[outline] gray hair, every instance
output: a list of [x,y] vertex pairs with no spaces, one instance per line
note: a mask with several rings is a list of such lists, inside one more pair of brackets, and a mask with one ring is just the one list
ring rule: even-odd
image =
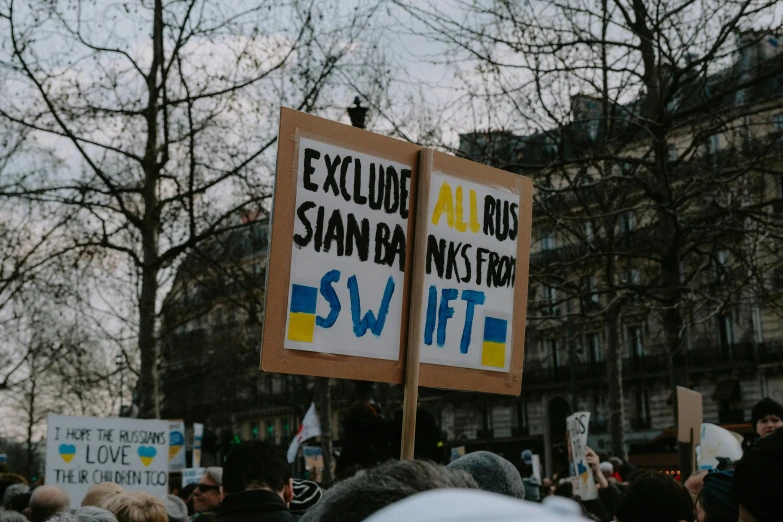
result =
[[52,517],[45,522],[117,522],[117,518],[110,512],[104,509],[93,506],[85,506],[75,510],[69,510],[57,513]]
[[1,508],[0,509],[0,522],[27,522],[27,518],[25,516],[18,512]]
[[493,453],[486,451],[477,451],[458,458],[448,465],[448,469],[457,469],[465,471],[472,475],[481,489],[488,491],[521,499],[525,498],[525,488],[519,472],[511,462]]
[[209,467],[205,469],[204,475],[208,476],[209,478],[219,486],[222,486],[223,467]]
[[18,497],[20,497],[29,494],[29,488],[26,484],[20,483],[16,483],[18,484],[13,484],[7,487],[4,493],[2,501],[3,508],[7,510],[13,509],[11,507],[12,502]]
[[424,491],[440,488],[459,488],[478,489],[478,485],[472,476],[464,471],[446,468],[429,461],[391,461],[368,470],[361,471],[354,476],[339,483],[325,492],[322,501],[305,513],[300,522],[360,522],[386,506],[408,497]]
[[68,495],[62,488],[54,486],[41,486],[33,490],[30,501],[29,510],[29,518],[31,522],[43,522],[48,520],[55,514],[67,510],[69,507],[70,501]]

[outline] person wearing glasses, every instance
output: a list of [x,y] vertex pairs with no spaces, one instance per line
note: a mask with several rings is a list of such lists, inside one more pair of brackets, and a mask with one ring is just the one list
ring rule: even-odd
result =
[[201,519],[201,521],[215,517],[203,517],[202,514],[215,514],[221,501],[221,495],[220,488],[222,485],[222,479],[223,471],[221,467],[207,467],[195,489],[192,497],[193,501],[193,507],[195,514],[193,518],[194,521]]

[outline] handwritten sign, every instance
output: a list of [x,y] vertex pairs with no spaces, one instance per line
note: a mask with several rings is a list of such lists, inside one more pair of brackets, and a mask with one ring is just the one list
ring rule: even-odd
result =
[[48,415],[46,462],[46,484],[61,486],[69,495],[72,507],[78,507],[87,491],[92,485],[102,482],[114,482],[129,490],[145,491],[156,496],[166,495],[168,488],[169,421],[113,418],[79,417]]
[[204,425],[199,423],[193,423],[193,437],[192,460],[192,466],[195,468],[199,468],[201,465],[201,457],[202,445],[204,429]]
[[184,468],[182,471],[182,487],[186,486],[190,484],[195,484],[199,482],[205,471],[205,468],[201,467],[195,467],[193,468]]
[[293,237],[285,348],[382,359],[397,360],[399,355],[402,298],[411,171],[410,166],[303,137],[299,143],[295,225]]
[[427,232],[420,237],[426,244],[425,292],[420,319],[424,325],[421,349],[421,362],[501,372],[509,372],[513,341],[517,238],[519,233],[519,196],[507,190],[491,187],[436,172],[431,177]]
[[599,498],[592,471],[586,460],[586,453],[589,422],[591,414],[587,412],[578,412],[566,418],[569,457],[570,465],[570,474],[574,479],[574,494],[579,496],[584,500],[591,500]]
[[183,421],[170,421],[169,444],[168,458],[169,460],[169,471],[180,471],[186,467],[185,434],[185,425]]

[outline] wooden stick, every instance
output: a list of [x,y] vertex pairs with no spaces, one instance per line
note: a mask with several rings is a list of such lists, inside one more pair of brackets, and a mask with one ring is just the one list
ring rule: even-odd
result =
[[414,249],[411,276],[412,280],[410,293],[408,331],[402,429],[401,460],[414,460],[416,418],[418,402],[418,392],[420,349],[420,343],[422,331],[421,308],[423,298],[426,255],[426,233],[427,229],[430,185],[433,162],[433,149],[423,148],[420,152],[419,162],[415,222],[413,244]]

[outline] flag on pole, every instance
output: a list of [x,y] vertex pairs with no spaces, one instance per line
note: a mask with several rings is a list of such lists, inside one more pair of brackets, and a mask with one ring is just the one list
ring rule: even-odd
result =
[[318,418],[314,403],[311,404],[303,419],[301,424],[289,447],[287,454],[288,463],[291,463],[295,461],[298,450],[302,442],[313,437],[321,435],[321,430],[319,418]]

